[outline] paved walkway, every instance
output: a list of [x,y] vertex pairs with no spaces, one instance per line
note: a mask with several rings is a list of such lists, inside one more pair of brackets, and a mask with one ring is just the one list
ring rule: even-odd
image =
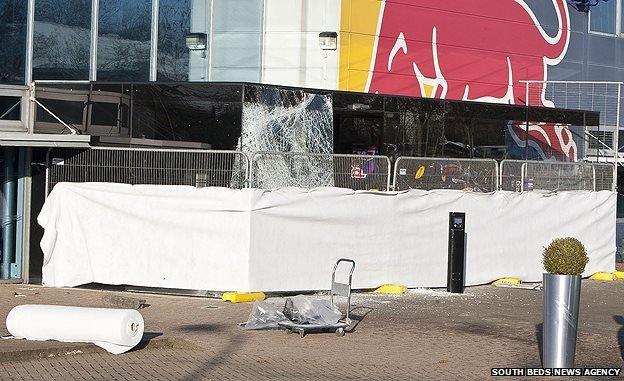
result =
[[[442,379],[449,380],[489,378],[491,367],[540,367],[538,347],[542,294],[538,291],[481,286],[468,288],[465,295],[449,295],[440,291],[416,291],[404,296],[387,296],[368,294],[355,294],[353,313],[358,323],[354,331],[341,338],[331,334],[311,334],[302,339],[279,331],[245,331],[236,324],[245,321],[251,309],[251,304],[231,304],[212,299],[109,292],[78,289],[56,289],[19,285],[0,285],[0,335],[8,334],[3,323],[10,308],[20,304],[67,304],[85,306],[109,306],[111,296],[119,295],[144,299],[149,306],[140,310],[146,322],[146,341],[137,349],[121,355],[111,355],[92,345],[16,340],[0,340],[0,379],[31,380],[87,379],[92,380],[191,380],[202,379],[225,380],[319,380]],[[624,342],[624,281],[602,282],[587,280],[583,282],[580,331],[577,352],[577,366],[622,366],[621,346]],[[283,303],[283,299],[273,298],[269,302]]]

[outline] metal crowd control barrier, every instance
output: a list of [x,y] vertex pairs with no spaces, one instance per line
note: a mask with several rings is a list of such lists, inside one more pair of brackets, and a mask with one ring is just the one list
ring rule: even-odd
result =
[[244,153],[236,151],[161,149],[95,147],[88,149],[53,149],[48,154],[48,164],[46,172],[46,196],[58,182],[111,182],[131,184],[179,185],[189,185],[199,187],[214,186],[240,188],[247,186],[249,178],[249,159]]
[[596,191],[600,191],[604,190],[613,191],[614,187],[614,180],[613,176],[614,172],[613,164],[605,163],[593,163],[594,173],[594,183],[595,181],[594,190]]
[[525,166],[526,160],[521,160],[505,159],[500,162],[500,189],[506,191],[510,191],[521,192],[524,188],[523,182],[524,178],[522,177]]
[[93,147],[89,149],[51,149],[48,154],[48,164],[46,172],[46,196],[58,182],[112,182],[132,184],[215,186],[234,188],[254,187],[268,189],[291,186],[306,188],[332,186],[362,190],[453,189],[489,192],[499,189],[509,191],[548,190],[552,191],[575,190],[612,190],[614,185],[613,165],[608,163],[577,163],[513,160],[507,159],[500,162],[500,167],[494,159],[471,159],[408,157],[399,157],[395,162],[392,186],[390,182],[391,164],[387,156],[275,152],[255,152],[251,157],[239,151],[197,150]]
[[562,191],[567,190],[587,190],[591,191],[602,190],[611,190],[613,185],[613,167],[609,164],[576,163],[512,160],[506,159],[501,162],[500,167],[501,179],[501,190],[513,191],[538,190]]
[[477,192],[492,192],[498,189],[498,163],[492,159],[466,159],[444,158],[414,157],[400,157],[395,161],[393,187],[395,191],[411,189],[420,189],[424,190],[441,189],[471,190]]
[[251,159],[251,185],[258,188],[269,189],[289,186],[307,188],[330,186],[342,187],[357,190],[378,190],[383,191],[390,190],[390,159],[385,156],[337,154],[307,153],[283,152],[255,152]]

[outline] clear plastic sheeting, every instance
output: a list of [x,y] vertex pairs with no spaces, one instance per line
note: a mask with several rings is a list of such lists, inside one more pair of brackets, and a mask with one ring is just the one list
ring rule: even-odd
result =
[[245,329],[257,330],[260,329],[270,329],[277,328],[280,322],[289,322],[300,324],[323,325],[335,325],[342,317],[342,313],[333,305],[327,300],[312,299],[303,295],[287,298],[283,307],[281,308],[270,303],[262,301],[256,301],[253,306],[247,322],[243,325]]
[[287,321],[288,320],[280,309],[275,305],[262,301],[255,301],[252,307],[252,310],[246,323],[244,323],[244,328],[253,330],[277,328],[279,322]]
[[333,305],[327,300],[312,299],[302,295],[299,295],[291,298],[287,298],[284,308],[284,315],[294,322],[300,324],[309,324],[332,325],[337,323],[342,317],[342,313]]

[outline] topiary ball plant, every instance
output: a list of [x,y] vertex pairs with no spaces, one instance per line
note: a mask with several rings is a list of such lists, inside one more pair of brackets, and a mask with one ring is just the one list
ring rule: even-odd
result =
[[554,239],[545,249],[543,255],[543,259],[544,269],[549,273],[563,275],[581,275],[585,269],[588,259],[586,249],[580,241],[571,237]]

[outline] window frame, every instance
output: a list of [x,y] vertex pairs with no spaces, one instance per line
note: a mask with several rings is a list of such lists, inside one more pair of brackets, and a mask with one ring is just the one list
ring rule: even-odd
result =
[[587,31],[590,34],[605,36],[612,37],[624,37],[624,29],[622,26],[622,22],[624,22],[624,18],[622,18],[622,8],[623,4],[622,3],[624,0],[610,0],[616,2],[615,33],[609,33],[605,32],[595,31],[591,29],[591,20],[592,10],[590,9],[588,13]]
[[[99,51],[101,0],[88,0],[91,4],[89,47],[88,77],[76,81],[98,81],[98,75]],[[152,82],[158,80],[158,40],[160,8],[160,0],[149,0],[151,7],[150,19],[149,56],[149,63],[147,71],[147,81]],[[26,36],[26,55],[24,73],[24,84],[29,85],[33,80],[33,55],[35,16],[35,7],[38,0],[22,0],[27,1]],[[209,4],[209,12],[207,16],[209,20],[209,36],[207,51],[207,58],[204,81],[212,81],[212,63],[214,11],[213,0],[207,0]],[[266,0],[262,0],[261,21],[261,27],[258,33],[260,63],[258,67],[258,77],[261,82],[264,74],[262,67],[264,60],[264,48],[263,44],[266,7]],[[55,81],[55,78],[40,78],[39,80]]]

